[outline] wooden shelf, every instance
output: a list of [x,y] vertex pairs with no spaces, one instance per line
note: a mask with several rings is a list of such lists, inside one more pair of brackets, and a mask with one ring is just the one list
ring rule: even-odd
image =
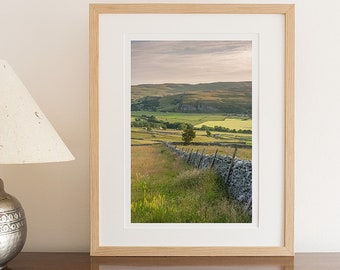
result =
[[196,269],[203,270],[243,270],[254,269],[258,270],[262,269],[271,270],[325,270],[340,270],[340,253],[326,253],[304,254],[298,254],[294,257],[90,257],[88,253],[28,253],[20,253],[14,260],[9,263],[9,270],[97,270],[101,269],[110,270],[146,270],[163,270],[192,270]]

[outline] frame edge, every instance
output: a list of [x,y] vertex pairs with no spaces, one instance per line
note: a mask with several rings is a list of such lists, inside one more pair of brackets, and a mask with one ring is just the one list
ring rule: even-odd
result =
[[[96,256],[294,256],[294,76],[295,12],[295,4],[289,4],[167,4],[89,4],[90,52],[90,75],[90,187],[91,239],[90,256]],[[201,13],[212,14],[283,14],[285,18],[285,76],[285,144],[284,148],[285,158],[284,170],[285,174],[284,199],[284,245],[279,247],[157,247],[113,246],[107,247],[99,245],[99,130],[98,119],[99,115],[98,92],[98,56],[99,52],[98,45],[98,37],[99,15],[113,13],[128,13],[132,14],[143,13],[156,13],[154,12],[165,14],[197,14]]]

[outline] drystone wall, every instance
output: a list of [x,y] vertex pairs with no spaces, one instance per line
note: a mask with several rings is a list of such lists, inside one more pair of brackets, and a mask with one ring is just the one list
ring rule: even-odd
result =
[[216,155],[205,155],[207,154],[191,151],[187,152],[168,142],[166,146],[174,153],[182,158],[188,163],[200,169],[208,169],[210,168],[216,170],[223,180],[228,193],[232,196],[245,211],[251,213],[252,211],[252,162],[248,160],[241,160],[227,156]]

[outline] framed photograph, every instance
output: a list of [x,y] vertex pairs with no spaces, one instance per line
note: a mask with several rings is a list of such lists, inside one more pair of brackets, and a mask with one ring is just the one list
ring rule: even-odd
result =
[[294,5],[204,4],[90,4],[90,122],[91,135],[90,158],[91,194],[91,255],[96,256],[293,256],[294,178]]

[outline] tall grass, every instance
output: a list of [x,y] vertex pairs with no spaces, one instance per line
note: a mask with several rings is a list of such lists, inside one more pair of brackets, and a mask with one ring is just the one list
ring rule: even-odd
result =
[[[218,175],[213,170],[198,170],[186,164],[167,150],[164,146],[158,145],[153,146],[137,147],[132,147],[132,175],[131,198],[131,222],[136,223],[244,223],[251,222],[251,216],[246,214],[229,200],[225,190]],[[148,162],[143,162],[146,157]],[[139,166],[141,170],[136,170]],[[141,169],[141,163],[144,164]]]

